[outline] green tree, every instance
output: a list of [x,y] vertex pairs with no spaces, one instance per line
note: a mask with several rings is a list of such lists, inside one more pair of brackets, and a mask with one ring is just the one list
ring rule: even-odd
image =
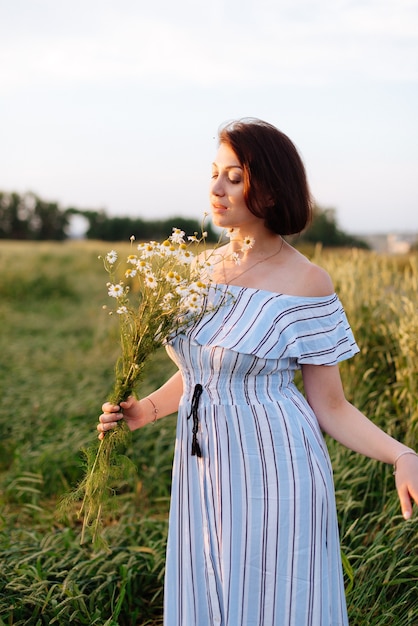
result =
[[57,203],[44,201],[31,192],[21,195],[15,192],[10,193],[0,192],[0,238],[7,239],[30,240],[62,240],[66,238],[65,230],[68,225],[68,217]]
[[35,201],[31,223],[34,238],[40,240],[64,240],[66,237],[66,229],[69,223],[69,217],[65,211],[61,210],[58,204],[54,202],[46,202],[34,195],[34,201]]
[[[89,221],[89,226],[85,236],[89,239],[95,239],[107,241],[128,241],[133,234],[137,240],[155,240],[159,241],[166,238],[171,234],[173,227],[183,229],[187,236],[197,233],[200,234],[202,227],[201,223],[196,220],[179,216],[172,217],[161,220],[145,220],[141,218],[132,218],[124,216],[116,217],[108,217],[104,211],[78,210],[74,208],[67,209],[68,215],[77,214],[84,216]],[[218,237],[210,225],[205,223],[204,228],[208,232],[207,241],[216,241]]]
[[9,194],[9,193],[0,192],[0,238],[13,239],[26,239],[30,238],[30,220],[31,208],[25,198],[14,192]]
[[313,243],[320,243],[325,247],[354,247],[367,249],[369,247],[367,243],[359,238],[346,233],[339,228],[337,221],[335,209],[331,208],[323,209],[315,205],[313,212],[312,219],[310,224],[300,237],[298,241]]

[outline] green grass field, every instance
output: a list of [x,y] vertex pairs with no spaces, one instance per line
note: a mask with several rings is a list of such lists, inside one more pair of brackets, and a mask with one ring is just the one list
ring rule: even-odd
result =
[[[117,323],[101,307],[107,303],[106,276],[98,257],[112,247],[98,242],[24,243],[4,241],[0,247],[0,392],[0,626],[64,624],[139,626],[162,624],[162,587],[175,421],[174,416],[134,433],[127,454],[137,466],[137,474],[121,482],[114,498],[114,509],[105,516],[105,536],[111,551],[94,551],[90,544],[80,545],[80,525],[75,508],[63,519],[56,513],[59,499],[76,485],[83,475],[83,449],[95,443],[99,407],[112,388],[114,363],[118,354]],[[388,258],[365,252],[323,252],[318,248],[309,255],[331,272],[362,352],[341,368],[348,397],[374,421],[412,447],[418,446],[418,321],[417,317],[418,257]],[[416,626],[418,622],[418,587],[417,514],[404,523],[398,507],[391,467],[363,458],[329,440],[329,448],[333,460],[351,626]],[[138,393],[145,394],[168,378],[175,369],[162,350],[151,360]]]

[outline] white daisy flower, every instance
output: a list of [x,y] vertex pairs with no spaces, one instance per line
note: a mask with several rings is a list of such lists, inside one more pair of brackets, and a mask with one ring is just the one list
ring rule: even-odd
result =
[[148,287],[152,289],[156,289],[158,285],[158,282],[156,276],[151,272],[147,272],[144,277],[144,282],[146,287]]
[[127,313],[128,311],[127,307],[125,306],[121,306],[116,310],[117,314],[122,315]]
[[121,297],[124,293],[123,285],[119,284],[108,284],[108,295],[111,297],[117,298]]
[[180,250],[179,253],[179,262],[184,264],[188,264],[192,262],[194,258],[193,254],[190,250],[186,249],[184,250]]
[[240,265],[241,263],[241,259],[240,255],[236,252],[232,253],[231,257],[235,264],[236,265]]
[[206,295],[208,291],[208,284],[200,280],[194,282],[190,284],[190,289],[193,294]]
[[169,292],[163,296],[161,303],[161,308],[165,311],[169,311],[172,307],[172,302],[174,298],[174,294]]
[[167,273],[166,278],[167,282],[171,284],[177,285],[181,283],[182,282],[182,278],[180,274],[172,270],[171,270]]
[[138,250],[140,253],[141,258],[148,258],[154,255],[159,246],[158,246],[157,242],[153,241],[150,241],[150,242],[138,244]]
[[185,309],[185,314],[195,313],[202,310],[204,302],[204,298],[201,294],[197,293],[192,293],[185,298],[181,302],[181,307]]
[[115,250],[111,250],[111,251],[107,253],[106,258],[107,262],[111,265],[113,265],[116,261],[118,256],[116,251]]
[[140,272],[141,273],[149,273],[152,271],[151,266],[149,263],[142,259],[143,260],[138,260],[137,264],[136,265],[136,270]]
[[172,242],[178,244],[184,243],[184,239],[185,233],[184,231],[178,228],[173,228],[173,232],[169,239]]
[[178,296],[179,295],[181,299],[184,299],[190,295],[191,293],[190,285],[184,284],[180,284],[182,285],[177,286],[175,290]]
[[241,247],[241,251],[245,252],[253,247],[255,242],[255,239],[249,236],[245,236]]
[[132,278],[136,276],[137,272],[137,270],[135,269],[127,269],[125,273],[125,277],[128,278]]
[[215,268],[213,264],[209,261],[204,261],[197,264],[196,265],[196,271],[200,271],[200,274],[209,275],[213,273]]
[[167,239],[160,244],[160,248],[159,250],[160,254],[164,257],[171,256],[177,252],[177,248],[176,247],[170,239]]

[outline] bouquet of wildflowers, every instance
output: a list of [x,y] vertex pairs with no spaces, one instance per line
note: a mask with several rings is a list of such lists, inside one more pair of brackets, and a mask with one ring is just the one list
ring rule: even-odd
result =
[[209,287],[209,280],[203,281],[200,276],[208,274],[209,264],[205,261],[199,261],[190,249],[191,243],[200,243],[205,235],[198,239],[196,235],[189,237],[189,245],[184,241],[185,233],[175,227],[171,236],[161,244],[156,242],[140,243],[137,247],[137,253],[128,255],[126,262],[125,279],[130,282],[115,281],[117,254],[113,249],[104,259],[104,266],[111,279],[107,284],[108,295],[116,301],[116,311],[120,321],[121,355],[116,365],[116,379],[113,393],[109,402],[118,403],[126,399],[132,393],[139,378],[146,360],[164,341],[169,336],[176,332],[189,321],[202,313]]
[[[125,400],[133,393],[142,373],[146,360],[170,336],[177,332],[186,324],[198,317],[211,306],[206,300],[210,283],[200,277],[209,275],[209,263],[194,255],[192,249],[204,240],[206,232],[199,238],[195,235],[185,240],[185,233],[175,227],[171,236],[161,244],[153,241],[138,244],[135,251],[133,244],[135,238],[131,237],[131,254],[127,257],[122,279],[118,278],[122,269],[117,252],[112,250],[103,259],[104,267],[110,276],[107,285],[108,294],[115,304],[110,313],[116,313],[120,324],[121,353],[115,367],[115,384],[108,401],[115,404]],[[85,452],[87,463],[86,475],[76,490],[67,497],[67,501],[83,500],[78,514],[83,520],[81,543],[85,541],[86,531],[90,531],[95,545],[104,545],[101,535],[103,508],[112,494],[112,483],[123,477],[130,462],[118,451],[129,442],[130,432],[123,419],[115,429],[107,432],[98,446]]]

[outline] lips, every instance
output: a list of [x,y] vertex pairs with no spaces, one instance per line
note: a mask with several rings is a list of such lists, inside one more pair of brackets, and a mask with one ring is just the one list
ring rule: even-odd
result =
[[220,211],[224,211],[227,210],[227,207],[221,204],[217,203],[212,203],[212,209],[216,211],[216,210]]

